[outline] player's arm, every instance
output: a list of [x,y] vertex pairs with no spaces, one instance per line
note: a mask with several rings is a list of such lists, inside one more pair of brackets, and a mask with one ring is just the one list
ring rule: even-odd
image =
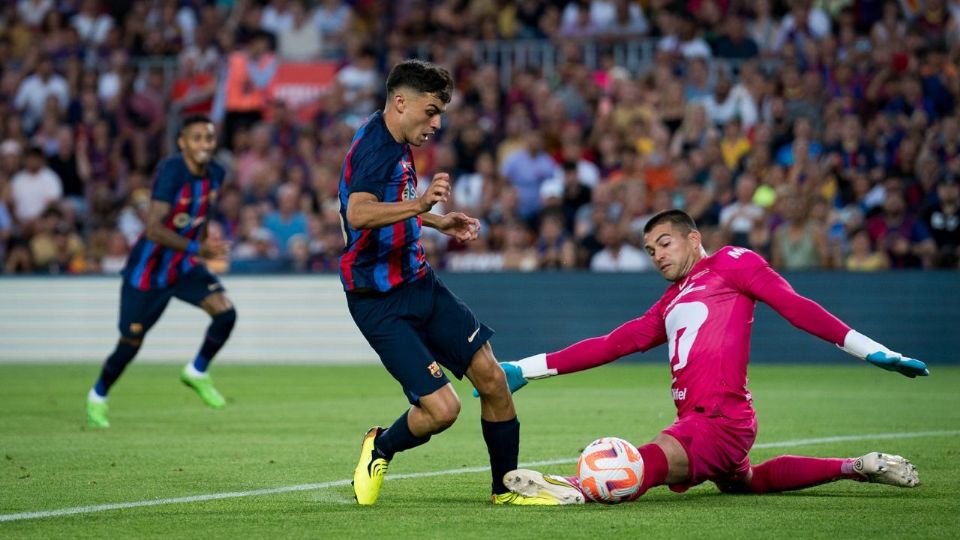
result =
[[[581,371],[604,365],[627,355],[640,351],[645,351],[666,342],[666,334],[662,318],[658,314],[659,302],[640,318],[629,321],[606,335],[585,339],[559,351],[534,355],[517,361],[504,362],[500,364],[506,374],[510,391],[514,392],[527,384],[528,380],[545,378],[557,375]],[[480,395],[474,390],[474,396]]]
[[460,212],[451,212],[444,215],[440,215],[429,213],[422,214],[422,219],[423,225],[436,229],[462,242],[472,241],[478,238],[480,227],[480,223],[478,219],[470,217]]
[[145,232],[146,238],[164,247],[197,255],[203,258],[212,258],[226,256],[226,246],[222,243],[205,242],[201,243],[178,234],[164,225],[172,208],[169,202],[152,198],[148,211],[148,217]]
[[398,202],[381,202],[376,194],[362,191],[356,191],[351,193],[348,198],[347,219],[352,228],[357,230],[378,228],[393,224],[430,211],[435,204],[447,200],[450,192],[449,176],[444,173],[437,173],[430,185],[421,197]]
[[[797,293],[782,276],[764,263],[749,272],[742,272],[738,274],[745,277],[743,285],[748,293],[755,298],[767,304],[794,326],[835,344],[846,352],[889,371],[896,371],[908,377],[927,376],[929,372],[925,363],[902,355],[889,349],[883,345],[852,329],[817,303]],[[749,254],[759,259],[755,254]]]

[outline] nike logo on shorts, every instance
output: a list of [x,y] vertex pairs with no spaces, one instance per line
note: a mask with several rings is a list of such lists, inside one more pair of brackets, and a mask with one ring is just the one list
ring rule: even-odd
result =
[[472,343],[476,336],[478,335],[480,328],[478,327],[467,339],[468,343]]

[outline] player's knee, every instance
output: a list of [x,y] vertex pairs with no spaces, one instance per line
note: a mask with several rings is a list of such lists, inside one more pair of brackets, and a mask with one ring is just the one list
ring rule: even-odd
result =
[[490,396],[507,392],[507,383],[505,374],[501,368],[497,367],[486,374],[483,378],[476,381],[475,386],[479,394],[483,396]]
[[118,340],[120,344],[123,344],[131,347],[138,348],[141,346],[143,341],[142,338],[124,336],[120,336],[122,337]]
[[434,434],[445,430],[454,424],[459,415],[461,408],[460,400],[455,397],[451,400],[445,400],[440,403],[434,404],[426,411],[431,421],[431,430]]
[[211,329],[216,331],[224,339],[228,338],[236,323],[237,318],[237,314],[235,309],[232,307],[224,311],[220,312],[212,316]]

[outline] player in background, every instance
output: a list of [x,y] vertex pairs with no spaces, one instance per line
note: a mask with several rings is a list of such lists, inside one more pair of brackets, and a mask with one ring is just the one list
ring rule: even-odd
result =
[[453,82],[446,69],[414,59],[396,64],[386,82],[387,97],[384,110],[373,113],[355,135],[343,163],[339,188],[340,211],[346,242],[340,262],[340,274],[352,318],[392,376],[399,382],[411,406],[389,428],[373,427],[363,436],[359,461],[354,472],[353,488],[359,505],[375,504],[390,461],[397,453],[419,446],[454,423],[460,413],[460,401],[447,376],[447,372],[460,379],[466,374],[481,397],[481,428],[489,453],[493,478],[492,499],[495,504],[557,504],[550,498],[526,498],[509,492],[502,482],[504,474],[516,468],[519,449],[519,424],[503,370],[499,368],[488,340],[494,332],[478,321],[470,309],[438,280],[426,260],[420,240],[424,224],[464,242],[477,239],[480,221],[456,211],[441,216],[429,212],[435,204],[447,200],[451,189],[448,173],[437,173],[424,193],[417,198],[417,177],[410,145],[423,146],[440,128],[442,115],[451,97]]
[[[558,352],[538,355],[502,364],[513,391],[534,379],[575,372],[603,365],[629,354],[650,349],[667,342],[677,420],[650,443],[639,448],[645,466],[638,497],[652,487],[665,484],[678,493],[709,480],[723,492],[762,493],[795,490],[843,479],[884,483],[911,488],[919,483],[915,466],[900,456],[874,452],[858,458],[821,458],[782,455],[753,467],[747,457],[757,434],[757,422],[747,386],[750,334],[756,300],[766,303],[795,326],[841,347],[845,351],[880,367],[910,377],[929,375],[925,364],[892,351],[852,329],[816,303],[800,295],[758,255],[744,248],[725,247],[709,257],[701,246],[701,236],[690,216],[680,210],[668,210],[655,215],[644,227],[645,248],[662,275],[672,283],[661,298],[639,318],[627,322],[605,336],[583,340]],[[564,505],[584,502],[576,478],[547,475],[528,470],[511,471],[504,480],[511,490],[527,496],[552,497]]]
[[184,118],[177,140],[180,152],[163,160],[158,166],[152,189],[152,196],[145,231],[133,248],[123,269],[119,319],[120,338],[114,350],[104,363],[100,376],[87,395],[87,420],[91,427],[110,427],[107,415],[107,393],[138,352],[146,334],[161,316],[170,300],[174,297],[204,309],[212,319],[198,353],[183,369],[180,376],[182,382],[195,390],[206,404],[213,408],[222,408],[226,401],[215,388],[207,371],[210,363],[229,337],[236,320],[236,312],[219,281],[199,260],[227,257],[229,246],[223,239],[206,237],[208,220],[225,176],[224,168],[211,159],[217,142],[213,123],[207,117],[199,115]]

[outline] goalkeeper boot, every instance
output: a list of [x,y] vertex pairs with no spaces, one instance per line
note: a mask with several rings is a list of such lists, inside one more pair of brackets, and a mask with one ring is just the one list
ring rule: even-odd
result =
[[503,480],[507,488],[513,493],[528,499],[539,500],[547,500],[553,502],[533,503],[512,503],[515,504],[552,504],[556,505],[579,504],[584,504],[585,500],[583,493],[576,485],[567,478],[555,475],[547,475],[536,471],[524,469],[519,469],[508,472]]
[[87,423],[89,427],[98,428],[106,428],[111,427],[107,417],[108,408],[106,400],[94,400],[88,398],[86,406],[87,418]]
[[219,409],[225,407],[225,400],[214,386],[211,378],[208,373],[199,373],[190,369],[191,365],[187,365],[181,372],[180,379],[185,385],[195,390],[205,404],[214,409]]
[[376,438],[384,429],[378,426],[374,426],[367,431],[362,440],[360,457],[354,473],[354,478],[352,482],[356,501],[362,505],[371,505],[375,503],[378,497],[384,477],[389,467],[389,460],[379,455],[375,448],[374,442]]
[[920,484],[916,467],[908,460],[900,456],[876,452],[871,452],[857,459],[854,464],[854,471],[864,478],[867,482],[886,484],[901,487],[914,487]]

